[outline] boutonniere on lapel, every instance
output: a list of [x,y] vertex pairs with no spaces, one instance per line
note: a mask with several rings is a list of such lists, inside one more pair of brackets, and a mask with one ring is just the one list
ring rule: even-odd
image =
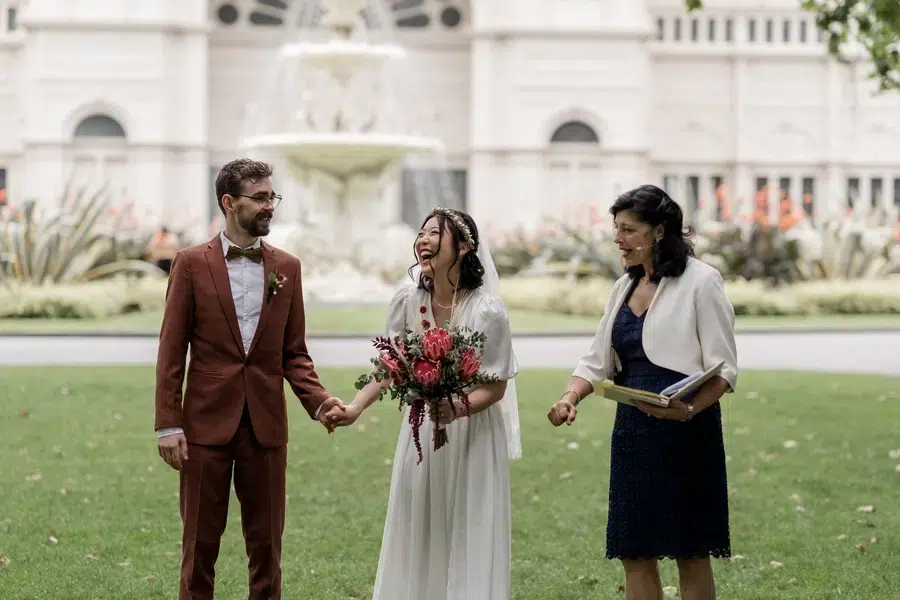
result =
[[267,277],[268,285],[267,303],[271,301],[273,296],[277,295],[277,291],[282,288],[287,281],[287,277],[273,269],[273,271]]

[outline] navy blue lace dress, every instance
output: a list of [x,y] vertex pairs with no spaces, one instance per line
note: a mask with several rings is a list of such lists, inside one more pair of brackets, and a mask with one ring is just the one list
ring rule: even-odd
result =
[[[726,471],[720,407],[718,402],[686,423],[652,417],[629,405],[618,404],[611,442],[611,464],[606,558],[627,559],[725,557],[731,554],[728,515]],[[624,368],[616,377],[617,384],[657,393],[686,376],[650,363],[644,352],[642,342],[644,315],[635,316],[625,302],[614,323],[611,340]]]

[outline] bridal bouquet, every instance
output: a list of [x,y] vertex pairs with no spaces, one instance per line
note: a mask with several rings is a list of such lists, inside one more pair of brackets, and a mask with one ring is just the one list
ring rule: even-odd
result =
[[[418,464],[423,459],[419,430],[429,409],[447,401],[454,411],[453,397],[459,398],[468,416],[470,405],[465,388],[497,381],[497,377],[483,372],[481,368],[485,335],[466,328],[443,328],[431,327],[429,322],[423,318],[424,333],[418,334],[408,328],[400,335],[392,337],[376,337],[373,342],[380,355],[370,361],[376,366],[373,372],[360,376],[355,384],[358,391],[374,379],[378,381],[391,380],[388,388],[392,399],[399,399],[401,411],[406,404],[410,405],[409,421],[413,429],[414,442],[418,452]],[[435,426],[433,441],[434,451],[440,448],[448,442],[446,428]],[[427,309],[422,305],[419,312],[424,315]],[[385,390],[381,390],[379,400],[383,397]]]

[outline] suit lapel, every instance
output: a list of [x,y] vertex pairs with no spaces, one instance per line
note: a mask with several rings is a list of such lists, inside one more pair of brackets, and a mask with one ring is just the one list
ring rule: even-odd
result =
[[277,272],[277,263],[274,250],[269,246],[263,242],[262,244],[264,251],[264,273],[262,293],[262,303],[260,315],[254,336],[247,354],[252,353],[258,342],[263,332],[269,316],[271,303],[276,301],[277,297],[268,298],[269,276],[272,272]]
[[219,300],[234,340],[244,356],[244,349],[236,313],[227,267],[224,256],[224,251],[218,235],[209,242],[206,257]]

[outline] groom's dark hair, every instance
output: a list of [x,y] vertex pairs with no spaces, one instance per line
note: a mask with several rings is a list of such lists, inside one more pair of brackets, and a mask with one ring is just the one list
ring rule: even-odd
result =
[[271,176],[273,172],[273,167],[267,163],[246,158],[242,158],[231,161],[222,167],[216,179],[215,188],[217,201],[222,214],[226,214],[223,203],[224,194],[235,196],[242,194],[243,184],[248,181],[254,182]]

